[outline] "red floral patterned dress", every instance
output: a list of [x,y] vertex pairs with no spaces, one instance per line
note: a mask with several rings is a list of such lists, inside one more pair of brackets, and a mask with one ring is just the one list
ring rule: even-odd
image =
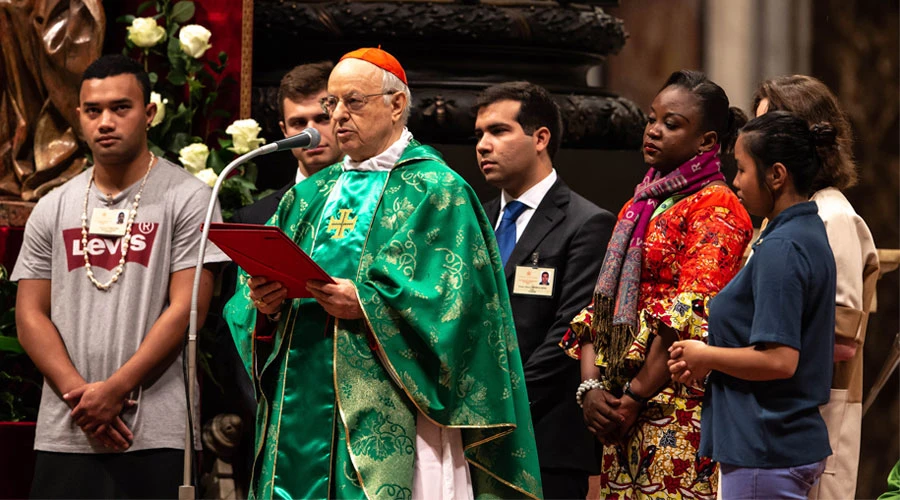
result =
[[[706,340],[708,301],[733,278],[740,268],[744,251],[751,238],[752,226],[749,216],[732,191],[725,185],[711,185],[678,200],[666,200],[655,213],[648,228],[643,249],[638,333],[626,356],[627,377],[620,380],[605,380],[613,392],[618,390],[639,371],[644,362],[647,347],[661,322],[678,332],[680,339]],[[703,390],[670,381],[646,406],[623,442],[604,446],[601,468],[601,495],[608,499],[643,498],[715,498],[717,483],[716,464],[709,459],[697,455],[700,436],[700,419]],[[580,341],[592,337],[591,325],[592,304],[575,317],[561,345],[571,357],[580,358]],[[606,367],[604,352],[597,352],[597,366]],[[632,202],[628,202],[620,213],[620,218]]]

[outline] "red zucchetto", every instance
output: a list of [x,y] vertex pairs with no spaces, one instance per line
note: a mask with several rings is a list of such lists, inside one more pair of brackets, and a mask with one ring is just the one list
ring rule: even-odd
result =
[[389,72],[397,77],[406,85],[408,84],[405,72],[397,59],[393,56],[380,48],[361,48],[350,52],[342,56],[340,61],[351,58],[363,60],[371,63]]

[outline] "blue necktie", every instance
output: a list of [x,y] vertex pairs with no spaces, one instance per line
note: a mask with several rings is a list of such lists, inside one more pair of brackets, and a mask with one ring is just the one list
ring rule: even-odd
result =
[[527,206],[521,202],[513,200],[509,202],[506,206],[500,223],[495,233],[501,257],[504,268],[516,244],[516,219],[523,213]]

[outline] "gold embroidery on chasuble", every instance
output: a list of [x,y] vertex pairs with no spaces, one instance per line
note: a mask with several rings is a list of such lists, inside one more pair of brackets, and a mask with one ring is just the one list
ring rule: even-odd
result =
[[332,216],[329,220],[327,230],[328,232],[333,233],[332,239],[341,239],[345,238],[345,232],[349,231],[352,232],[355,228],[357,220],[357,217],[349,217],[352,213],[352,209],[339,209],[338,211],[339,215],[336,217]]

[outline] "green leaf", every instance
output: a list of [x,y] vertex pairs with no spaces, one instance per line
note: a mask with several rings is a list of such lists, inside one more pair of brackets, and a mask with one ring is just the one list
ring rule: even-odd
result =
[[116,17],[116,22],[131,25],[136,17],[133,15],[125,15],[117,18]]
[[167,80],[174,85],[181,86],[185,84],[187,80],[186,76],[184,73],[173,68],[169,73],[167,77]]
[[218,93],[214,91],[208,94],[203,104],[203,115],[208,117],[210,108],[215,102],[218,97]]
[[260,192],[255,195],[255,200],[259,200],[275,192],[277,190],[269,188]]
[[223,51],[221,51],[218,55],[218,59],[219,63],[223,66],[227,63],[228,57],[227,53]]
[[158,146],[154,144],[149,146],[150,151],[154,153],[156,156],[161,158],[166,156],[165,151]]
[[168,149],[173,152],[177,154],[180,150],[193,142],[192,137],[190,134],[183,132],[179,132],[174,135],[172,143]]
[[223,207],[227,206],[232,209],[240,208],[253,202],[252,190],[255,190],[255,186],[239,176],[232,176],[223,183],[223,187],[227,187],[228,192],[224,200],[220,196],[220,203]]
[[227,55],[226,58],[226,62],[223,62],[219,64],[213,64],[211,63],[210,65],[213,70],[217,75],[221,76],[225,69],[227,65]]
[[149,81],[150,79],[151,86],[155,86],[157,84],[158,80],[158,76],[156,72],[149,72],[148,75]]
[[209,156],[207,160],[207,167],[212,168],[217,175],[221,173],[226,166],[225,162],[223,161],[219,151],[215,150],[211,150]]
[[195,74],[201,72],[204,68],[204,61],[200,59],[196,59],[189,57],[185,55],[187,62],[187,72]]
[[192,95],[199,94],[205,86],[197,79],[188,79],[189,87],[189,91]]
[[171,16],[171,21],[179,23],[185,23],[193,17],[195,13],[195,6],[192,1],[184,0],[173,5]]
[[219,138],[218,141],[219,144],[222,149],[226,149],[232,146],[233,144],[232,140],[228,139]]
[[179,69],[183,72],[185,72],[185,55],[181,48],[180,41],[173,33],[169,33],[169,40],[167,46],[167,56],[173,69]]
[[143,12],[156,4],[156,0],[148,0],[139,5],[136,11],[138,15],[143,13]]
[[233,176],[228,179],[236,186],[242,190],[246,190],[249,196],[250,191],[255,191],[256,187],[254,183],[242,176]]
[[255,184],[256,184],[258,175],[258,168],[253,162],[249,162],[244,165],[244,171],[243,176],[247,181],[253,185],[253,191],[257,190]]
[[170,20],[170,21],[166,28],[167,32],[167,36],[171,39],[174,38],[175,40],[180,42],[177,36],[177,34],[180,29],[181,25],[178,23]]
[[23,353],[24,351],[21,346],[17,338],[14,337],[0,336],[0,352],[4,352]]
[[[198,80],[199,80],[207,86],[215,87],[215,78],[208,72],[202,70],[202,61],[200,67],[197,71],[195,75]],[[194,66],[192,64],[191,69],[194,69]]]

